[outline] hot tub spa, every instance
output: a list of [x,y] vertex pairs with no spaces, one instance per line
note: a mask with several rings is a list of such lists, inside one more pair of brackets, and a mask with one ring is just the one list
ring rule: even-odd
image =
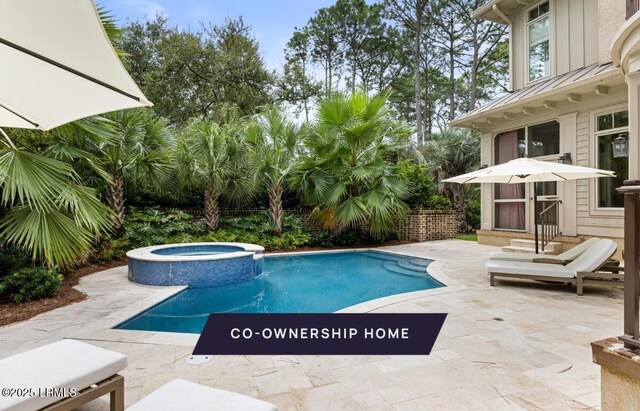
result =
[[184,244],[173,244],[140,248],[127,252],[128,262],[128,279],[139,284],[163,286],[174,285],[186,285],[192,288],[202,288],[219,286],[238,283],[252,279],[262,273],[262,261],[264,248],[258,245],[241,243],[188,243]]

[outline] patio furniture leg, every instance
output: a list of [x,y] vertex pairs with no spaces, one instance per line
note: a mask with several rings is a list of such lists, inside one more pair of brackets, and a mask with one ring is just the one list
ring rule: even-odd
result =
[[489,273],[490,275],[490,286],[495,286],[495,280],[494,273]]
[[580,272],[578,272],[577,275],[577,279],[576,283],[577,289],[577,295],[581,296],[583,295],[583,291],[584,273]]
[[124,411],[124,378],[122,378],[117,380],[115,386],[114,390],[110,392],[110,411]]

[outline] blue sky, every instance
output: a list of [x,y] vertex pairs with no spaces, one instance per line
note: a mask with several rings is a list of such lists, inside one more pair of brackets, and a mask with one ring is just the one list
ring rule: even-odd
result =
[[177,0],[100,0],[96,2],[112,12],[121,25],[128,20],[137,20],[152,17],[159,11],[169,17],[169,23],[184,28],[199,29],[199,22],[211,21],[216,24],[222,24],[225,18],[243,16],[245,23],[251,26],[256,37],[259,42],[266,65],[271,69],[280,69],[284,63],[284,56],[283,49],[293,33],[294,27],[300,27],[304,26],[317,9],[333,4],[336,0]]

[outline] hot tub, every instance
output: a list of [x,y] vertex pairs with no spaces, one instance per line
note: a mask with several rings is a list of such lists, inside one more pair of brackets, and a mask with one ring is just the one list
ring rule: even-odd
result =
[[128,262],[128,279],[139,284],[162,286],[175,285],[186,285],[193,288],[213,287],[243,282],[251,279],[262,273],[262,260],[264,248],[255,244],[237,243],[187,243],[183,244],[173,244],[140,248],[127,252]]

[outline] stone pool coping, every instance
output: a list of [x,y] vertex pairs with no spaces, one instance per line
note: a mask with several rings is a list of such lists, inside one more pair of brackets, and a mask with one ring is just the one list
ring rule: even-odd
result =
[[[135,283],[128,280],[124,271],[124,276],[129,285],[135,287],[141,287],[154,290],[153,294],[139,301],[113,313],[92,324],[91,328],[68,336],[68,338],[87,340],[166,345],[176,345],[194,347],[201,334],[115,329],[112,328],[151,308],[165,300],[185,290],[189,286],[152,286]],[[414,258],[428,259],[433,261],[425,270],[433,278],[444,285],[441,287],[392,295],[364,302],[336,311],[336,313],[364,313],[412,300],[430,296],[452,293],[467,289],[457,281],[447,276],[442,269],[443,262],[427,256],[418,256],[406,254],[399,251],[380,248],[358,248],[352,249],[309,251],[278,253],[267,254],[270,256],[284,256],[335,253],[362,252],[368,251]],[[112,269],[122,271],[122,267]]]

